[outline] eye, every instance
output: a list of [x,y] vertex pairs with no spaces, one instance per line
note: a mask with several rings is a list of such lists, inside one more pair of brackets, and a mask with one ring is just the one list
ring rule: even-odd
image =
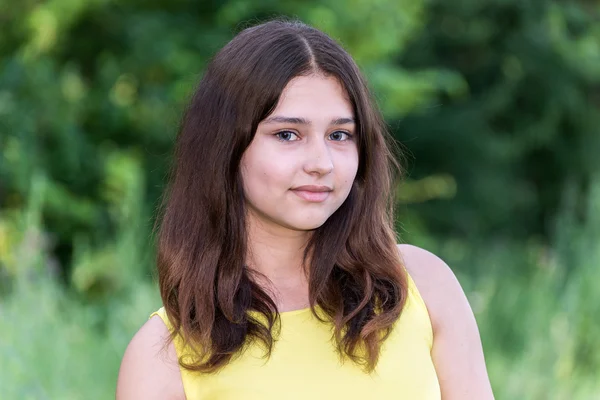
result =
[[[344,131],[337,131],[333,132],[329,135],[332,140],[337,141],[343,141],[348,140],[353,136],[349,133]],[[347,138],[344,138],[344,134],[345,136]]]
[[[298,135],[295,133],[291,131],[280,131],[275,134],[275,136],[277,136],[280,141],[294,141],[298,140]],[[293,138],[295,135],[296,139]]]

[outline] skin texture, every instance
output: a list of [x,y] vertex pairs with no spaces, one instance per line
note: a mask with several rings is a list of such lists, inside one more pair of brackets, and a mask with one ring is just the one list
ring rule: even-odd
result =
[[170,343],[165,349],[164,343],[169,334],[168,329],[159,316],[152,316],[140,329],[134,336],[126,349],[121,365],[117,382],[116,399],[121,400],[145,399],[152,400],[156,399],[173,400],[186,400],[174,344]]
[[438,257],[423,249],[409,245],[398,245],[406,267],[414,281],[427,307],[432,324],[434,338],[432,356],[440,384],[443,400],[475,399],[488,400],[494,398],[487,373],[481,341],[475,318],[466,296],[454,274],[447,264]]
[[[241,168],[247,207],[251,218],[260,219],[263,227],[272,231],[284,234],[291,230],[306,236],[314,229],[322,225],[340,206],[348,196],[358,168],[358,150],[353,136],[355,123],[349,122],[340,125],[336,120],[354,120],[353,110],[340,84],[334,78],[317,75],[295,77],[286,87],[274,112],[259,124],[255,137],[242,158]],[[309,203],[290,190],[303,185],[323,185],[334,189],[323,203]],[[283,122],[292,118],[306,121],[300,122]]]
[[[254,139],[242,158],[241,168],[248,212],[248,264],[268,278],[271,293],[280,311],[286,311],[308,307],[308,284],[301,265],[302,251],[312,230],[323,224],[339,207],[347,197],[358,168],[358,151],[355,138],[351,137],[355,132],[352,109],[341,86],[335,79],[317,74],[293,79],[286,87],[274,112],[259,125]],[[433,254],[413,246],[399,245],[399,250],[428,308],[434,331],[434,343],[432,355],[441,386],[443,400],[466,399],[488,400],[493,398],[487,375],[480,338],[473,314],[464,293],[450,268]],[[164,339],[169,333],[159,317],[154,316],[142,326],[130,343],[123,358],[117,386],[117,399],[186,399],[173,343],[164,348]],[[290,190],[303,185],[324,185],[333,188],[325,201],[317,203],[306,201]],[[282,117],[297,119],[285,122]]]
[[[284,90],[277,106],[271,115],[259,124],[255,137],[242,158],[241,169],[248,212],[247,217],[249,244],[248,265],[268,278],[266,284],[280,311],[285,311],[308,307],[308,283],[301,264],[302,251],[313,229],[318,228],[338,209],[348,196],[358,169],[358,150],[356,142],[353,110],[342,87],[336,79],[320,75],[298,76],[291,80]],[[309,202],[299,196],[292,190],[304,185],[326,186],[332,189],[325,202]],[[293,118],[298,121],[284,122]]]

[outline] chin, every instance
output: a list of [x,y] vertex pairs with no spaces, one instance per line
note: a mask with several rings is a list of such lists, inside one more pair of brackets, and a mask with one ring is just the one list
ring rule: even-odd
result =
[[293,229],[295,230],[310,231],[314,230],[322,226],[327,220],[327,218],[323,218],[319,219],[315,218],[316,219],[313,219],[301,222],[290,223],[288,226]]

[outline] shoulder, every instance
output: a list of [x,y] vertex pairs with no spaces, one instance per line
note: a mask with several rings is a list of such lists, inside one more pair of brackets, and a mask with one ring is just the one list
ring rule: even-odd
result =
[[416,246],[404,244],[399,244],[398,247],[406,269],[415,283],[420,294],[428,309],[434,330],[434,333],[443,327],[445,318],[451,318],[456,322],[457,315],[450,316],[447,310],[456,308],[463,309],[466,307],[470,310],[467,299],[461,286],[455,275],[451,269],[441,258],[430,252]]
[[443,399],[494,399],[487,373],[481,340],[475,318],[466,296],[456,277],[448,265],[436,255],[417,247],[408,245],[397,245],[407,270],[413,279],[429,313],[433,328],[434,337],[432,355],[442,394]]
[[160,317],[155,315],[146,322],[134,336],[125,351],[119,372],[116,396],[117,400],[140,399],[185,399],[184,391],[176,352],[174,344],[170,342],[165,346],[170,331]]

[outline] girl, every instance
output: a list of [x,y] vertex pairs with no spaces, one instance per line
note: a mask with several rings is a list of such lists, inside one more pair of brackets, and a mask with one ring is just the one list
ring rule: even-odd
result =
[[394,243],[392,199],[395,161],[384,122],[353,59],[328,35],[298,22],[274,21],[243,30],[214,57],[187,109],[176,144],[174,168],[160,221],[158,248],[159,285],[164,307],[156,311],[133,338],[124,355],[117,385],[117,399],[355,399],[378,398],[419,399],[493,399],[478,330],[466,297],[450,269],[436,256],[416,247]]

